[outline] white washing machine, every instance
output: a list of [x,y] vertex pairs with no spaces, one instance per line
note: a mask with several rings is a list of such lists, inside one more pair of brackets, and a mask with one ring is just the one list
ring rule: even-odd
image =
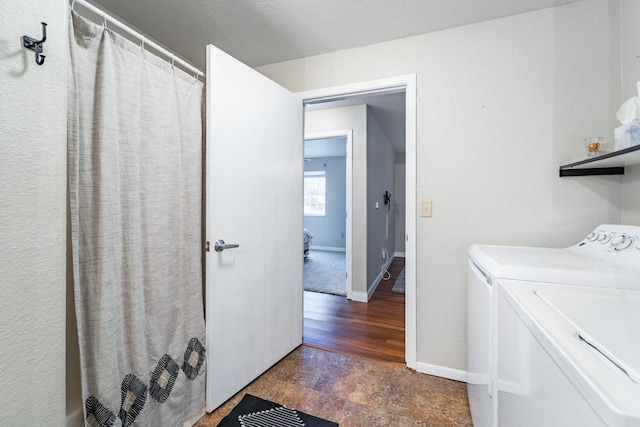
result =
[[499,397],[498,424],[502,426],[535,427],[600,426],[640,426],[640,291],[503,280],[498,281],[498,370],[497,393]]
[[498,336],[497,331],[497,297],[496,284],[499,279],[506,279],[621,289],[640,289],[640,250],[638,246],[640,226],[600,225],[581,242],[571,247],[562,249],[550,248],[520,247],[477,245],[470,246],[468,265],[468,395],[473,420],[475,427],[489,427],[497,425],[498,397],[496,393]]

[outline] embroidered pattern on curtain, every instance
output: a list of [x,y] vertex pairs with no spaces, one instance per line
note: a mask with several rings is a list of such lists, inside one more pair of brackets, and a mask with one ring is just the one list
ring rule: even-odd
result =
[[204,322],[202,268],[202,208],[203,84],[124,38],[81,17],[72,11],[70,18],[70,46],[71,68],[69,87],[68,158],[75,306],[77,316],[86,424],[92,426],[132,425],[155,426],[181,426],[204,412],[205,385]]

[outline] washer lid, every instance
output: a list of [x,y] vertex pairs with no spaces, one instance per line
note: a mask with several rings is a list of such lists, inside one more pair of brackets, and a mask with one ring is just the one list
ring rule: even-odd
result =
[[640,335],[637,330],[640,325],[640,297],[634,293],[626,293],[606,295],[600,295],[577,293],[572,293],[550,290],[541,290],[536,293],[575,327],[579,337],[585,341],[606,357],[627,375],[634,383],[640,383]]
[[612,253],[599,254],[595,255],[584,251],[579,247],[559,249],[553,248],[501,246],[487,245],[472,245],[469,250],[469,256],[478,267],[493,278],[498,279],[506,279],[589,286],[626,289],[640,289],[640,268],[637,263],[629,262],[626,256],[614,257]]
[[[640,309],[640,291],[578,286],[536,282],[500,280],[497,285],[501,298],[498,302],[499,309],[510,305],[546,352],[596,412],[608,426],[640,426],[640,384],[631,377],[640,370],[637,356],[640,343],[637,332]],[[540,371],[539,375],[549,375]],[[586,339],[592,340],[590,345]]]

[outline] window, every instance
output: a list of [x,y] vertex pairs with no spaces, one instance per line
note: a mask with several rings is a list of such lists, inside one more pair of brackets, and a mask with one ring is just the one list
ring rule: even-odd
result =
[[325,216],[326,175],[326,172],[324,171],[304,172],[304,216]]

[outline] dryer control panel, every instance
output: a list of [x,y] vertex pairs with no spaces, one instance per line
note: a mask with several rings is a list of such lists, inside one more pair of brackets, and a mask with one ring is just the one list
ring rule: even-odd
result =
[[590,253],[596,254],[605,252],[620,253],[634,253],[640,256],[640,226],[610,225],[601,225],[588,235],[584,240],[573,248],[581,247],[588,248]]

